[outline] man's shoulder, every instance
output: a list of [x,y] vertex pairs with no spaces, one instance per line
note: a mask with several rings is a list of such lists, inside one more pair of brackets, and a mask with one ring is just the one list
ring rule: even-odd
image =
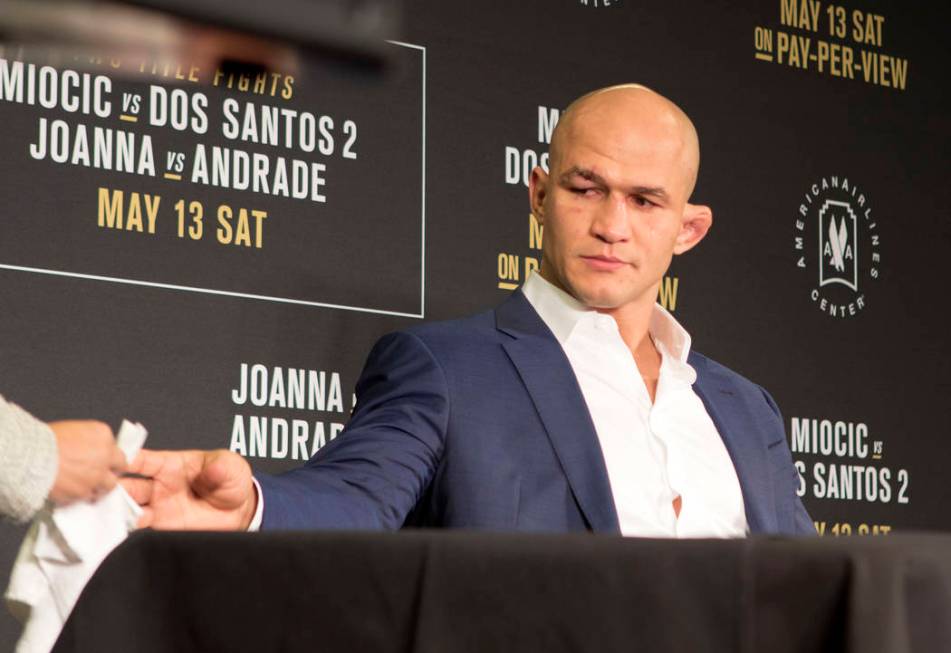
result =
[[516,291],[497,306],[468,316],[453,319],[425,322],[386,335],[376,344],[387,348],[394,347],[398,350],[412,351],[421,347],[441,362],[466,366],[496,365],[503,354],[503,345],[515,338],[525,336],[554,338],[547,327],[521,292]]
[[461,335],[470,335],[478,333],[490,333],[495,331],[495,308],[456,318],[423,322],[405,329],[406,332],[411,333],[421,338],[457,337]]
[[368,356],[367,366],[383,365],[394,366],[408,365],[411,369],[426,364],[434,364],[445,374],[452,376],[457,372],[463,374],[489,366],[497,366],[504,351],[501,344],[507,337],[496,328],[494,311],[490,310],[465,317],[421,323],[388,333],[378,340]]
[[392,351],[423,349],[434,355],[476,349],[487,344],[497,345],[502,334],[497,330],[494,308],[475,314],[458,318],[423,322],[390,332],[380,337],[373,350]]
[[515,331],[524,333],[543,334],[548,332],[542,321],[521,292],[517,291],[496,307],[467,316],[453,319],[426,322],[405,329],[398,334],[413,336],[431,347],[447,347],[452,348],[490,344],[494,345],[511,338],[505,334]]

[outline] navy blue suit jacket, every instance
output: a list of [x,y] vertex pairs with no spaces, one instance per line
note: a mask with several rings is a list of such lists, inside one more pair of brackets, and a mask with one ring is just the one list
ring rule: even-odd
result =
[[[357,406],[346,429],[303,466],[281,475],[257,477],[263,489],[263,529],[395,529],[407,525],[499,530],[619,532],[618,520],[598,438],[575,376],[561,346],[521,292],[516,292],[496,310],[459,320],[427,324],[383,337],[373,348],[357,386]],[[739,478],[751,533],[815,534],[813,524],[797,496],[798,479],[785,438],[783,423],[776,405],[765,390],[698,353],[688,358],[698,375],[694,386],[723,439]]]

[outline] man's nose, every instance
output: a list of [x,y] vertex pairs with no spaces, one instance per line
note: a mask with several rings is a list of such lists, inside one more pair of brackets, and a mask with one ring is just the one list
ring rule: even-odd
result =
[[591,231],[594,236],[605,242],[610,243],[620,242],[628,239],[631,235],[630,213],[625,198],[616,197],[612,195],[606,198],[597,209],[591,225]]

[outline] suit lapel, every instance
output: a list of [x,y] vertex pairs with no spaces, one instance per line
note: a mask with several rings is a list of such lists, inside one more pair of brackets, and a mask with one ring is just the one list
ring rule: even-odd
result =
[[496,310],[497,328],[513,338],[502,345],[519,374],[541,419],[577,502],[587,522],[594,531],[618,533],[620,529],[600,444],[575,376],[561,346],[519,290]]
[[698,374],[693,389],[699,396],[725,444],[737,474],[743,496],[748,525],[751,533],[774,532],[778,529],[774,507],[773,485],[770,481],[767,449],[761,437],[752,431],[758,422],[746,403],[737,396],[735,385],[725,376],[709,369],[706,359],[691,353],[689,361]]

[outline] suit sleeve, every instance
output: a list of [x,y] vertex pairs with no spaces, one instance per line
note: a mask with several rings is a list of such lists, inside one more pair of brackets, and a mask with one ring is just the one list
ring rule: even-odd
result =
[[782,440],[771,447],[771,455],[781,458],[782,467],[787,471],[781,472],[777,482],[776,493],[777,502],[792,503],[792,520],[791,529],[786,528],[784,524],[779,525],[787,534],[798,535],[816,535],[815,525],[798,495],[799,479],[799,473],[793,463],[786,436],[783,418],[776,402],[764,388],[760,388],[767,403],[776,416],[783,436]]
[[357,404],[349,424],[338,437],[324,447],[304,466],[278,476],[258,476],[264,504],[262,529],[398,529],[420,498],[433,476],[444,447],[449,414],[449,401],[446,381],[441,367],[426,344],[412,333],[394,333],[382,338],[372,350],[357,385]]

